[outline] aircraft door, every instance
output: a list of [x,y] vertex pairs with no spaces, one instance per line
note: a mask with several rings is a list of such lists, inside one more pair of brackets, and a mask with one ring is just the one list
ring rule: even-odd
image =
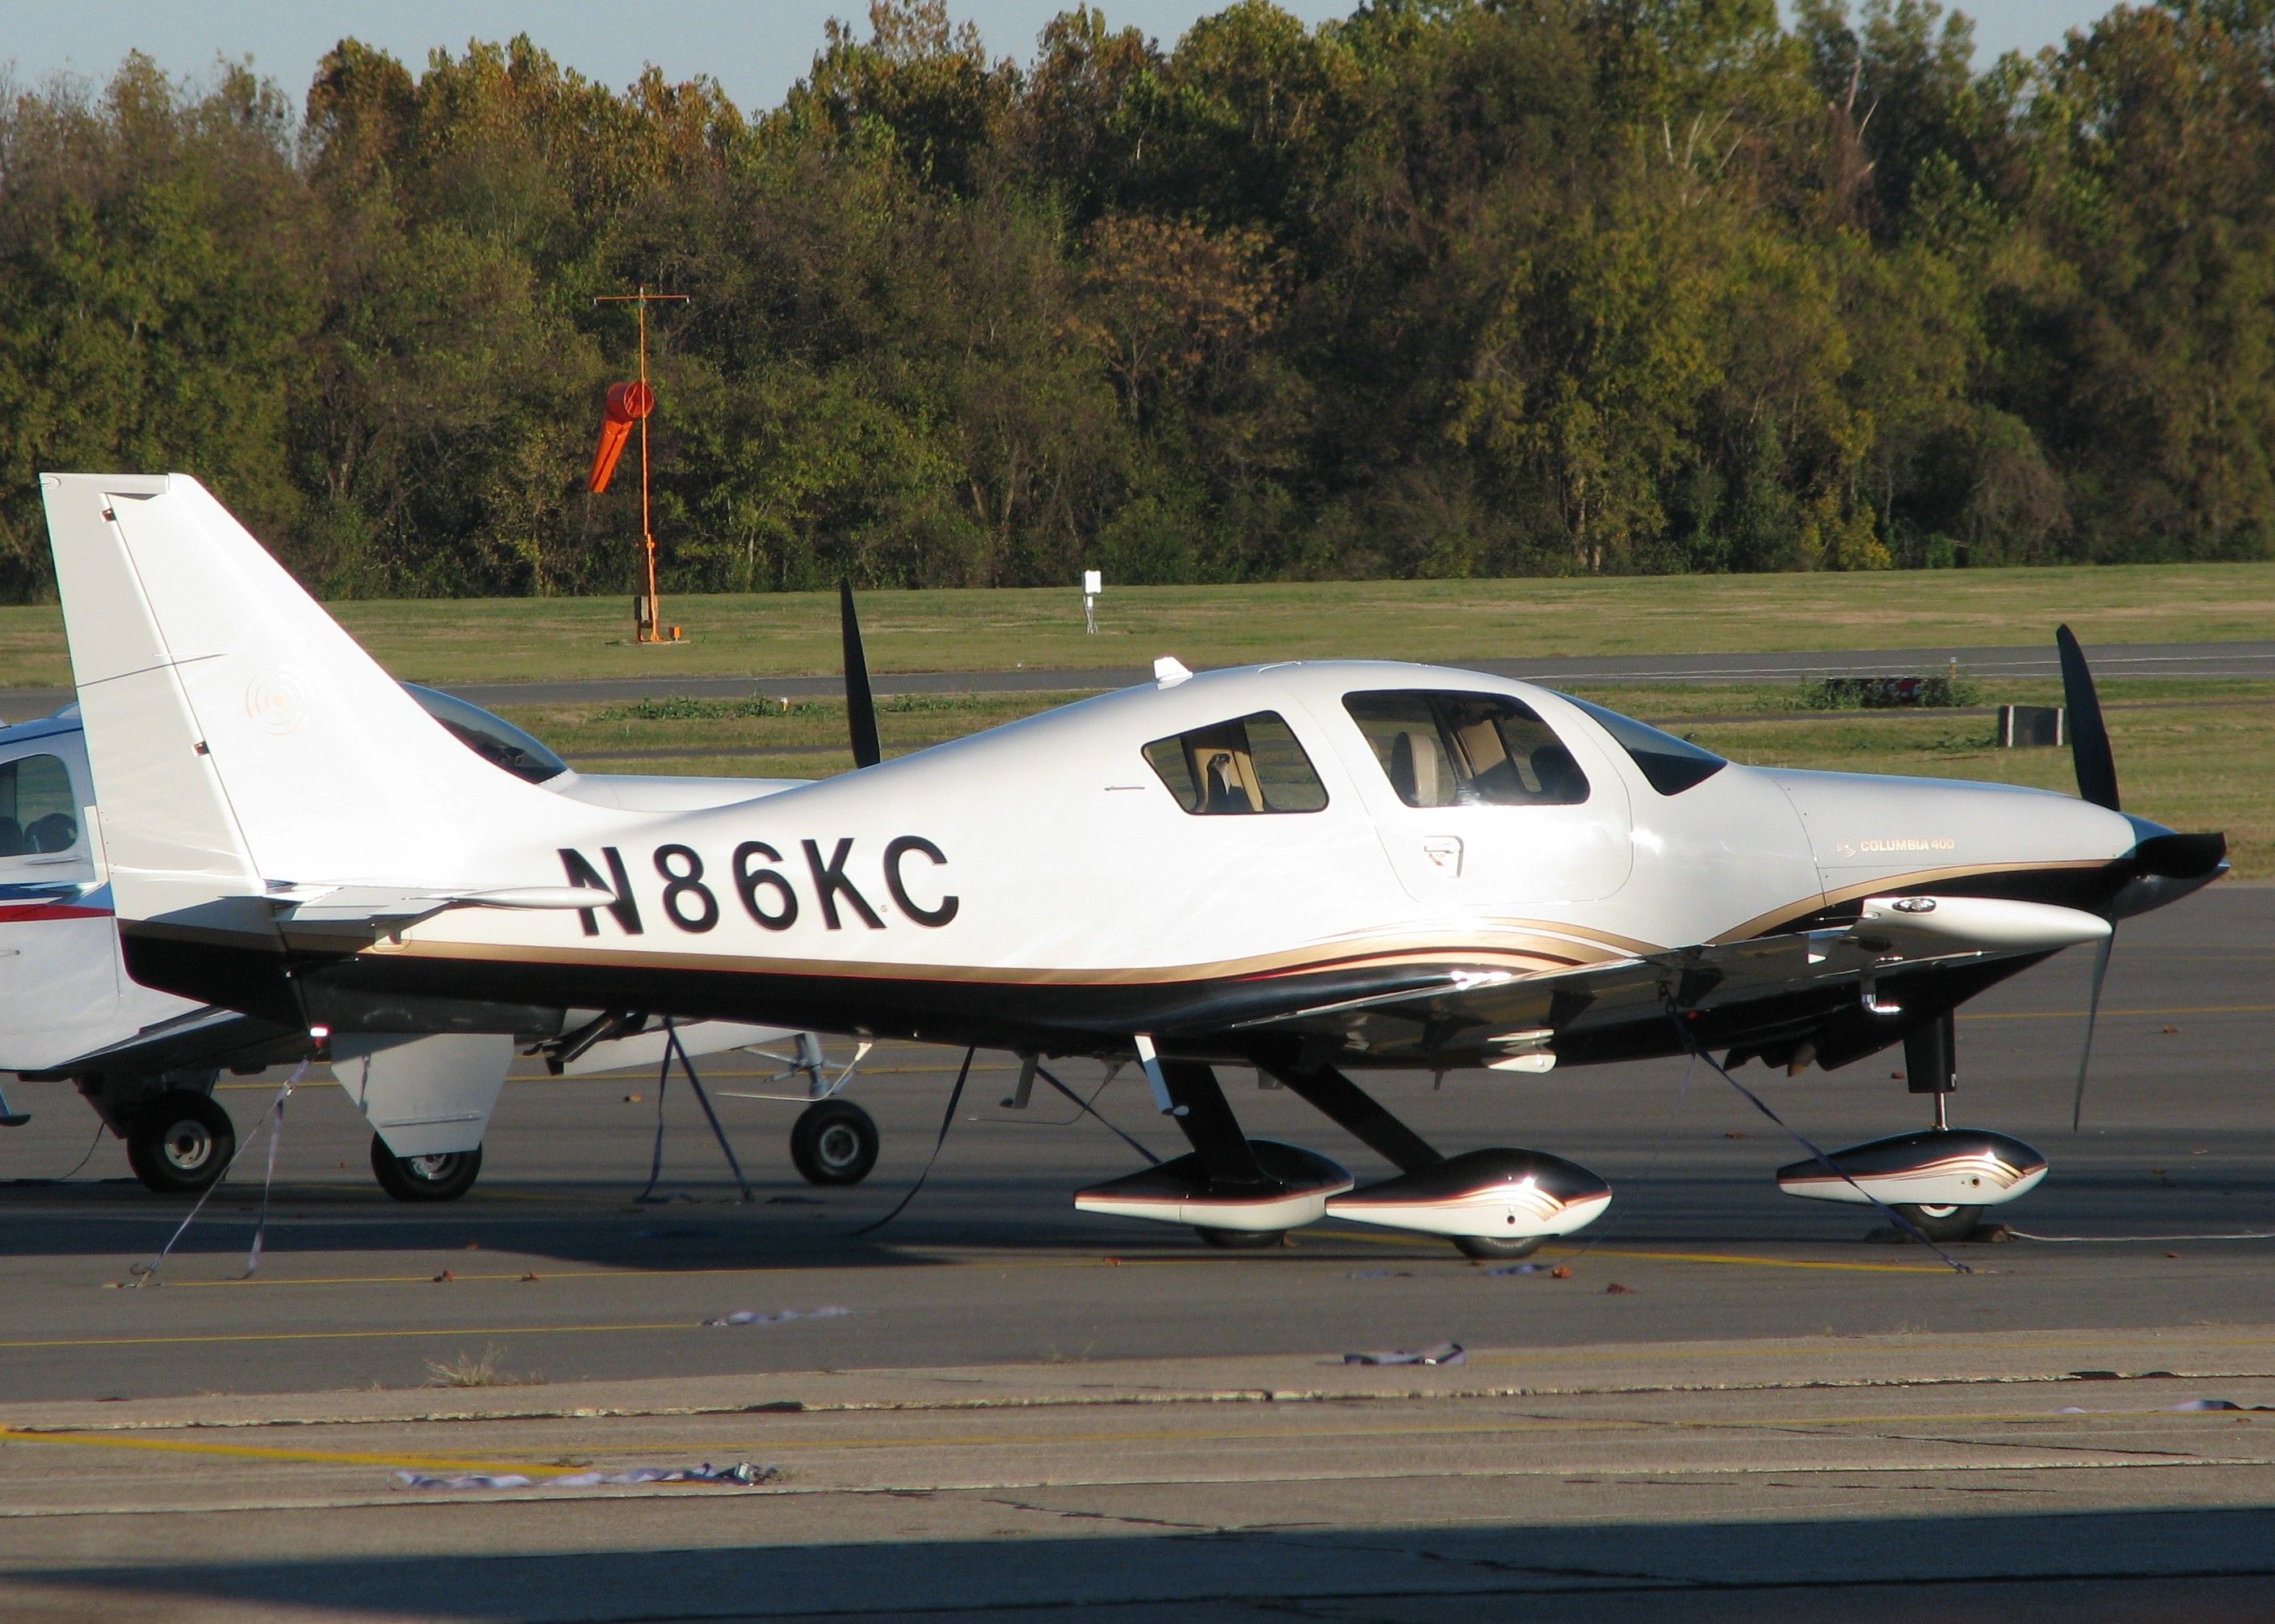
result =
[[1343,744],[1352,774],[1363,784],[1387,851],[1404,886],[1417,900],[1496,913],[1529,906],[1599,900],[1621,889],[1633,865],[1633,822],[1623,779],[1583,729],[1557,730],[1528,704],[1509,696],[1481,692],[1398,690],[1354,691],[1343,697],[1357,737]]
[[0,746],[0,1070],[31,1070],[55,1065],[131,1034],[119,1014],[119,957],[114,920],[98,878],[86,823],[93,797],[79,734],[66,731]]

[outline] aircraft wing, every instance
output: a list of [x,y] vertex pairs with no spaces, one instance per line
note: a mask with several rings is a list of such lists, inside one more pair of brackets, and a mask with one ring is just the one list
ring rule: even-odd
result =
[[1426,986],[1252,1016],[1232,1027],[1236,1032],[1325,1037],[1373,1054],[1472,1052],[1482,1063],[1516,1069],[1548,1069],[1556,1035],[1574,1026],[1609,1025],[1662,1016],[1668,1008],[1701,1015],[1757,1001],[1847,983],[1869,1001],[1875,978],[1925,965],[2040,955],[2107,938],[2111,923],[2097,915],[2048,904],[1999,898],[1894,896],[1866,899],[1857,920],[1846,925],[1704,944],[1545,974],[1448,971]]

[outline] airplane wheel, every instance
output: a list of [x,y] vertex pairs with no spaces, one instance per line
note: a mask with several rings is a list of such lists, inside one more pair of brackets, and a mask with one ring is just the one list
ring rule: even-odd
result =
[[1914,1225],[1929,1240],[1939,1243],[1962,1242],[1974,1232],[1985,1208],[1980,1205],[1899,1204],[1890,1209]]
[[482,1150],[479,1145],[468,1152],[401,1158],[391,1153],[382,1137],[374,1134],[369,1158],[377,1182],[387,1194],[399,1201],[412,1203],[452,1201],[464,1195],[475,1183],[482,1163]]
[[126,1138],[130,1166],[139,1180],[155,1192],[170,1195],[201,1193],[218,1181],[236,1152],[236,1134],[229,1114],[208,1095],[186,1090],[172,1090],[160,1095],[136,1113]]
[[1466,1257],[1481,1260],[1506,1260],[1527,1258],[1538,1250],[1545,1243],[1546,1236],[1536,1236],[1507,1239],[1471,1236],[1450,1236],[1455,1248]]
[[1282,1245],[1287,1231],[1257,1231],[1196,1226],[1196,1232],[1205,1243],[1216,1249],[1231,1250],[1266,1250]]
[[860,1182],[872,1170],[879,1154],[880,1137],[873,1119],[862,1107],[846,1099],[826,1099],[811,1104],[801,1114],[792,1129],[789,1148],[795,1168],[808,1182],[817,1185],[848,1185]]

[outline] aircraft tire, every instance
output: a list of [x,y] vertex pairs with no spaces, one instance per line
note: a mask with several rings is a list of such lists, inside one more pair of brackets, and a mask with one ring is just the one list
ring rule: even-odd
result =
[[820,1186],[856,1184],[866,1177],[876,1163],[881,1138],[873,1118],[865,1109],[849,1100],[832,1099],[810,1104],[795,1122],[789,1142],[793,1167],[810,1183]]
[[373,1135],[370,1156],[374,1174],[381,1188],[391,1197],[407,1203],[427,1203],[454,1200],[464,1195],[475,1183],[482,1163],[482,1149],[478,1145],[471,1151],[432,1156],[403,1158],[394,1155],[379,1135]]
[[1509,1260],[1527,1258],[1538,1250],[1547,1237],[1535,1235],[1511,1239],[1491,1237],[1466,1236],[1450,1237],[1455,1247],[1464,1256],[1477,1260]]
[[129,1164],[139,1181],[155,1193],[168,1195],[200,1194],[218,1181],[236,1153],[236,1134],[229,1114],[206,1093],[178,1089],[162,1093],[138,1110],[126,1135]]
[[1283,1230],[1247,1230],[1195,1226],[1196,1233],[1206,1244],[1216,1249],[1232,1250],[1266,1250],[1283,1244],[1287,1232]]
[[1985,1209],[1980,1205],[1932,1205],[1915,1204],[1897,1204],[1891,1210],[1915,1226],[1929,1241],[1939,1243],[1962,1242],[1973,1234]]

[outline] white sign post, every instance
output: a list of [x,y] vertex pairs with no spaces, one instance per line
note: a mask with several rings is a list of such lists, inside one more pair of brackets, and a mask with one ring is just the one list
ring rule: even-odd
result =
[[1090,569],[1083,573],[1083,591],[1086,632],[1094,635],[1097,631],[1095,611],[1096,598],[1102,593],[1102,571]]

